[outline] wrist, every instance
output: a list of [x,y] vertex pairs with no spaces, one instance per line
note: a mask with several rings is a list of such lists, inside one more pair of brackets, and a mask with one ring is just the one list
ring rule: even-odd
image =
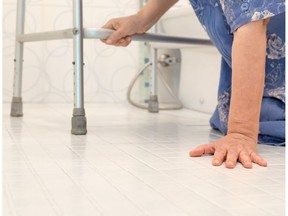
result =
[[259,127],[259,122],[235,122],[229,121],[228,124],[228,129],[227,134],[239,134],[254,140],[257,144],[258,139]]
[[148,13],[144,10],[140,10],[136,15],[135,13],[135,17],[134,17],[139,27],[139,33],[143,33],[147,31],[157,22],[159,18],[157,18]]

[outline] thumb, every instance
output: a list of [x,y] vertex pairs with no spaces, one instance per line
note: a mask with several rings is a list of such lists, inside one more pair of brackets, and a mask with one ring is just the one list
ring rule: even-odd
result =
[[211,144],[202,144],[204,145],[200,145],[194,149],[189,152],[190,157],[197,157],[201,156],[205,154],[214,154],[215,150]]
[[116,43],[120,40],[128,36],[129,36],[129,34],[126,30],[125,28],[120,28],[118,29],[114,32],[107,38],[106,43],[111,44]]
[[120,20],[122,19],[112,19],[106,23],[102,28],[107,29],[111,29],[116,31],[114,32],[106,39],[106,43],[108,44],[112,44],[116,43],[121,39],[126,38],[124,37],[129,36],[129,31],[128,33],[129,28],[125,27],[125,23],[123,26],[123,21]]

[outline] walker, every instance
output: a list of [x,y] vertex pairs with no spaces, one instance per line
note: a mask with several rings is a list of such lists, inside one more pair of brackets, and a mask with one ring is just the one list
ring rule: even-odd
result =
[[[25,0],[17,0],[17,7],[16,32],[15,58],[14,61],[15,66],[14,71],[14,76],[13,95],[11,107],[11,116],[15,117],[19,117],[23,116],[22,89],[23,53],[24,49],[24,43],[29,42],[64,39],[73,39],[73,48],[74,94],[74,105],[71,128],[71,133],[75,135],[85,135],[87,132],[87,122],[85,114],[84,101],[83,70],[83,39],[101,39],[106,38],[114,31],[112,30],[97,28],[83,28],[83,19],[82,0],[73,0],[73,28],[56,31],[43,32],[27,34],[24,33],[25,15]],[[211,41],[209,40],[181,37],[168,36],[158,34],[147,33],[139,35],[133,35],[131,40],[139,41],[173,43],[188,44],[212,45]],[[158,105],[156,89],[156,81],[157,49],[152,49],[152,74],[151,93],[149,104],[149,112],[158,112]]]

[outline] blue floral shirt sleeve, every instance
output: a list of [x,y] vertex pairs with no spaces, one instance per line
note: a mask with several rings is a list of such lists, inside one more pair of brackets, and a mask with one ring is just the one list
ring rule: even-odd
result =
[[254,21],[268,18],[279,14],[285,12],[285,0],[220,0],[220,3],[225,16],[230,27],[232,32],[233,32],[240,27],[246,23]]

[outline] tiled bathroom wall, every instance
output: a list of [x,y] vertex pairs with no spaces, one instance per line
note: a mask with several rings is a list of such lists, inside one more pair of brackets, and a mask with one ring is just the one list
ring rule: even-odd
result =
[[[24,55],[23,92],[23,100],[26,102],[73,102],[73,76],[72,69],[73,49],[72,40],[26,43]],[[137,71],[139,66],[138,55],[139,42],[133,42],[128,48],[119,48],[107,46],[103,44],[98,40],[86,40],[84,46],[85,76],[85,102],[122,102],[126,101],[126,90],[132,78]],[[72,0],[27,0],[25,32],[38,32],[43,31],[58,30],[72,27]],[[11,101],[12,93],[14,65],[13,61],[14,57],[16,14],[16,0],[3,0],[3,99],[6,103]],[[113,17],[123,16],[131,14],[137,11],[139,7],[140,1],[136,0],[83,0],[84,12],[84,27],[100,27],[108,20]]]

